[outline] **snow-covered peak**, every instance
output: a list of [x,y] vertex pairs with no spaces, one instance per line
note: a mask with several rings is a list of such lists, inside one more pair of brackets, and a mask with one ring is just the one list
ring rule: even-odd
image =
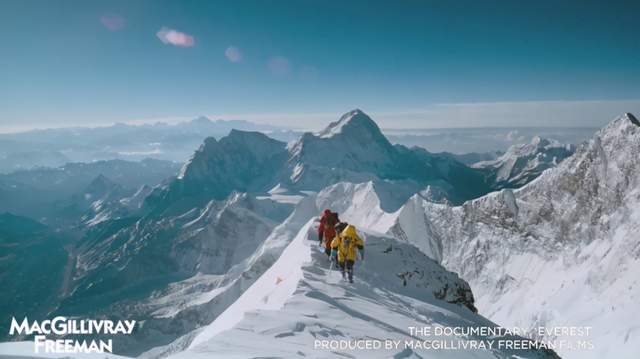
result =
[[632,184],[640,182],[640,176],[637,175],[640,165],[637,155],[640,150],[640,126],[636,125],[637,120],[632,114],[625,114],[618,117],[596,133],[593,138],[580,146],[574,155],[561,164],[558,169],[541,178],[525,188],[521,189],[522,193],[548,192],[560,183],[571,191],[567,195],[572,197],[580,193],[584,197],[578,199],[591,202],[600,197],[604,202],[600,203],[612,211],[616,208],[615,204],[617,199],[634,189]]
[[342,115],[338,121],[333,122],[323,130],[318,133],[317,136],[323,138],[330,138],[340,134],[343,134],[351,136],[361,134],[369,134],[378,137],[382,135],[381,131],[377,125],[369,116],[359,109],[355,109]]
[[191,197],[195,202],[191,204],[201,204],[211,199],[221,199],[225,198],[234,191],[245,192],[265,192],[277,184],[277,177],[285,164],[287,157],[286,143],[275,140],[259,132],[232,130],[229,135],[217,141],[212,137],[207,138],[181,170],[177,178],[171,183],[150,196],[155,203],[150,206],[162,210],[166,209],[171,203],[182,200],[186,197]]
[[[211,137],[206,138],[203,145],[197,150],[189,161],[185,164],[178,177],[181,179],[185,178],[191,174],[197,174],[196,168],[209,171],[214,169],[205,163],[215,164],[213,163],[228,162],[232,166],[232,162],[236,162],[238,166],[244,165],[244,163],[237,161],[242,157],[248,161],[265,161],[278,153],[283,153],[285,150],[285,143],[272,139],[260,132],[244,131],[233,129],[228,136],[224,137],[218,141]],[[200,173],[205,175],[208,173]]]
[[612,121],[606,126],[596,133],[596,137],[612,142],[624,142],[629,141],[629,136],[633,136],[640,131],[640,122],[632,113],[624,113]]
[[528,144],[514,145],[510,147],[502,157],[519,156],[523,156],[535,154],[542,151],[547,150],[554,148],[563,148],[569,146],[560,142],[552,139],[543,138],[539,136],[534,136]]
[[482,171],[469,168],[458,162],[444,156],[436,155],[414,148],[410,149],[401,145],[392,145],[372,119],[360,110],[352,110],[317,134],[306,133],[292,146],[288,148],[289,153],[287,187],[296,189],[317,190],[338,182],[347,182],[358,183],[370,181],[403,181],[407,184],[412,181],[415,191],[407,196],[416,193],[430,185],[443,188],[454,203],[465,199],[477,197],[488,192],[489,188],[485,183]]
[[242,147],[243,150],[247,150],[252,152],[256,155],[268,155],[274,151],[280,151],[286,144],[271,138],[263,133],[255,131],[247,131],[232,129],[228,135],[218,140],[212,137],[207,137],[194,155],[196,158],[199,154],[210,155],[229,149],[229,147]]
[[292,173],[291,178],[293,183],[308,189],[319,189],[336,182],[344,180],[355,182],[363,182],[380,177],[381,172],[389,172],[396,164],[395,158],[397,154],[392,145],[386,138],[372,119],[360,110],[354,110],[342,116],[338,121],[331,123],[326,129],[315,134],[306,132],[289,150],[290,156],[289,163]]
[[637,126],[640,126],[640,121],[631,113],[626,113],[622,116],[632,123]]
[[489,173],[489,178],[496,189],[506,187],[514,188],[523,186],[539,176],[543,171],[556,166],[563,160],[571,155],[575,152],[575,146],[572,144],[564,144],[552,139],[546,139],[535,135],[529,143],[511,146],[504,154],[495,160],[479,162],[473,165],[473,167],[487,170]]

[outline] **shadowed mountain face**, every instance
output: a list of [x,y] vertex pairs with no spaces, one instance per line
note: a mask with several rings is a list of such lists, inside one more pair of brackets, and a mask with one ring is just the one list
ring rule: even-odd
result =
[[2,316],[0,323],[0,332],[4,335],[8,333],[11,317],[21,318],[27,316],[31,318],[40,317],[45,315],[54,308],[62,292],[65,282],[69,280],[68,275],[71,263],[68,262],[68,256],[64,246],[69,242],[42,224],[25,217],[5,213],[0,215],[0,282],[2,286],[3,299],[0,303],[0,312]]
[[[19,171],[8,174],[0,175],[0,211],[8,211],[12,213],[31,217],[50,225],[59,220],[73,220],[78,218],[69,218],[68,215],[78,215],[77,210],[67,214],[68,207],[87,200],[83,198],[87,191],[92,192],[90,184],[97,179],[102,178],[102,186],[106,181],[111,182],[120,187],[120,194],[131,195],[144,186],[155,186],[164,180],[176,176],[181,166],[174,162],[148,159],[138,162],[119,160],[100,161],[88,163],[68,163],[63,166],[55,168],[41,168]],[[100,198],[94,194],[95,199]]]
[[156,189],[147,199],[147,205],[156,212],[164,209],[171,205],[177,205],[186,208],[201,204],[211,199],[222,200],[234,191],[243,192],[264,192],[277,184],[278,175],[285,163],[287,157],[286,144],[272,139],[261,133],[232,130],[229,135],[217,141],[213,138],[207,138],[204,143],[184,166],[177,177],[167,185]]

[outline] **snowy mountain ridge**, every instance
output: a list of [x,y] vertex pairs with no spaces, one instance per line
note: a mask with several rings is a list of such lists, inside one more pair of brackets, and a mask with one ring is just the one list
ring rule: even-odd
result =
[[494,188],[515,188],[520,187],[528,183],[540,175],[543,171],[556,166],[563,160],[571,155],[575,152],[575,146],[571,144],[562,144],[557,141],[549,139],[543,139],[538,136],[534,136],[530,143],[512,146],[502,155],[498,158],[494,160],[475,163],[472,167],[485,169],[489,171],[490,182],[493,183]]
[[[390,233],[403,232],[409,242],[442,249],[441,262],[446,268],[460,274],[471,285],[480,311],[501,325],[530,327],[537,326],[592,326],[595,350],[560,352],[563,357],[576,358],[631,357],[640,350],[634,325],[639,319],[636,301],[640,296],[640,288],[636,274],[640,268],[640,245],[637,234],[640,229],[640,160],[635,154],[640,153],[640,128],[637,120],[632,114],[626,114],[614,120],[557,167],[545,172],[537,179],[518,190],[503,190],[455,207],[431,203],[416,196],[399,211]],[[416,223],[422,223],[425,231],[414,231]]]
[[324,129],[318,132],[316,136],[323,138],[330,138],[336,135],[342,134],[344,130],[345,134],[357,135],[357,133],[366,133],[370,132],[377,133],[382,133],[376,123],[369,120],[362,110],[358,109],[354,109],[342,115],[339,120],[331,123]]
[[[227,357],[245,357],[247,348],[239,343],[258,338],[246,338],[248,328],[242,331],[245,335],[232,335],[233,344],[215,345],[210,344],[223,338],[228,331],[254,317],[254,311],[285,309],[290,301],[299,302],[304,307],[313,308],[314,304],[300,302],[307,300],[315,301],[315,294],[304,295],[295,300],[306,287],[306,276],[312,276],[315,283],[339,274],[326,272],[330,264],[318,248],[314,233],[317,223],[317,215],[325,206],[344,210],[344,217],[358,223],[358,217],[367,216],[357,208],[350,207],[349,203],[356,204],[363,195],[376,202],[372,183],[358,185],[342,184],[317,194],[310,194],[300,201],[290,216],[280,225],[275,228],[254,254],[230,269],[221,282],[208,294],[202,292],[209,304],[193,309],[198,311],[215,309],[216,317],[210,324],[187,333],[169,344],[155,348],[143,354],[144,358],[156,358],[174,354],[180,357],[196,355],[223,355]],[[395,295],[409,296],[412,303],[424,301],[434,308],[445,305],[445,313],[457,307],[466,309],[457,314],[444,314],[456,317],[464,312],[466,323],[489,323],[473,313],[473,297],[466,283],[431,260],[410,244],[399,242],[390,237],[370,232],[363,232],[367,241],[367,261],[357,275],[364,282],[357,295],[367,299],[371,291],[384,291],[389,297],[381,302],[383,307],[391,304]],[[260,347],[260,352],[275,355],[287,355],[296,346],[291,346],[290,340],[308,339],[306,333],[302,338],[295,338],[285,335],[279,337],[268,347]],[[287,315],[287,320],[308,321],[303,327],[320,328],[328,326],[329,322],[316,323],[318,319],[295,312]],[[415,321],[413,314],[406,313],[395,318],[400,327],[408,325]],[[369,325],[343,334],[356,336],[373,329]],[[286,322],[270,319],[270,325],[289,326]],[[305,354],[314,357],[312,347],[306,347]],[[262,331],[249,330],[253,335],[260,336]],[[330,287],[325,283],[322,292],[326,294]],[[447,307],[447,303],[455,303],[455,307]],[[264,319],[258,319],[256,323],[266,323]],[[375,301],[367,300],[368,305],[374,305]],[[374,221],[373,217],[361,221]],[[345,196],[357,201],[345,200]],[[291,323],[295,328],[302,325]],[[381,313],[389,310],[380,308]],[[211,318],[208,311],[206,317]]]
[[[257,356],[294,357],[299,356],[317,358],[341,356],[350,357],[362,355],[361,351],[317,349],[313,344],[316,339],[341,339],[392,338],[396,340],[417,340],[408,331],[408,326],[420,324],[424,325],[489,326],[495,325],[474,313],[465,306],[473,300],[466,284],[450,272],[443,272],[441,267],[411,246],[400,243],[390,237],[380,237],[364,233],[371,258],[357,266],[357,284],[345,284],[321,251],[315,249],[313,220],[303,226],[278,259],[243,295],[211,324],[197,333],[186,350],[173,351],[169,358],[207,358],[213,356],[229,358],[243,358]],[[478,351],[471,350],[454,352],[436,351],[440,357],[471,358],[512,358],[515,353],[521,358],[557,358],[553,353],[543,351],[507,350]],[[426,349],[409,349],[401,348],[396,350],[366,351],[366,357],[377,358],[390,357],[420,357],[433,352]],[[451,336],[438,338],[459,341],[467,338]]]

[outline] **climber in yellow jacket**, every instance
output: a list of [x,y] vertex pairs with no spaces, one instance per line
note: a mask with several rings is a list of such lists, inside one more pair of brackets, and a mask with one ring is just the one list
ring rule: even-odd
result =
[[347,227],[340,233],[335,236],[331,243],[332,253],[332,258],[337,261],[342,273],[343,279],[348,275],[349,282],[353,282],[353,267],[357,257],[357,252],[360,251],[360,256],[364,261],[364,241],[357,235],[356,228],[352,225],[347,225]]

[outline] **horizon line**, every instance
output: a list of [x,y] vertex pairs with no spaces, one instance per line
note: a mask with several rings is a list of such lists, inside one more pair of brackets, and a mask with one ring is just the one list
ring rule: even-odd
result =
[[[490,124],[491,120],[495,121],[495,115],[511,115],[518,112],[516,107],[529,107],[529,111],[537,106],[540,111],[549,111],[549,106],[555,106],[559,112],[571,111],[571,106],[576,106],[575,113],[579,112],[579,106],[608,105],[626,105],[633,108],[637,111],[627,108],[619,109],[614,118],[628,112],[640,112],[640,99],[618,99],[614,100],[548,100],[476,102],[444,103],[431,104],[421,109],[390,111],[362,111],[368,115],[384,130],[426,130],[492,128],[597,128],[613,119],[602,118],[600,126],[595,124],[575,125],[562,124],[554,125],[517,123],[517,116],[513,125],[501,124]],[[34,124],[25,126],[0,126],[0,134],[16,134],[37,131],[64,129],[88,129],[107,128],[122,124],[133,126],[158,125],[177,125],[192,121],[203,116],[213,122],[230,121],[243,121],[258,125],[268,125],[284,130],[312,132],[322,129],[345,113],[362,106],[353,106],[350,110],[329,112],[300,112],[278,113],[274,112],[252,113],[225,113],[138,118],[90,123],[86,124],[74,123],[55,125]],[[453,114],[458,116],[463,115],[476,122],[487,121],[488,125],[476,124],[453,124],[445,126],[435,124]],[[426,122],[426,126],[398,126],[380,125],[381,122],[393,122],[394,117],[397,120]],[[287,124],[280,124],[283,120],[294,121],[292,120],[323,121],[320,126],[298,126]],[[486,112],[483,114],[478,112],[474,118],[473,110]],[[526,112],[530,115],[531,111]]]

